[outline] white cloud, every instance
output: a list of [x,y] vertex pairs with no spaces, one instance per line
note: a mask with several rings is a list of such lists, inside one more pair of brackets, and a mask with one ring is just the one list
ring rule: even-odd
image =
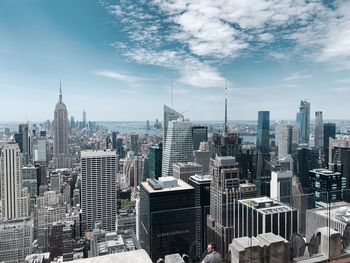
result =
[[299,72],[295,73],[289,76],[282,79],[282,81],[293,81],[298,80],[311,78],[313,76],[310,74],[303,74],[302,72]]
[[[283,60],[300,56],[319,63],[328,63],[340,69],[350,68],[350,3],[345,1],[334,1],[332,8],[321,1],[299,0],[243,0],[239,1],[227,0],[153,0],[140,2],[122,1],[107,8],[119,21],[129,40],[114,43],[119,52],[131,60],[144,64],[158,65],[175,70],[179,73],[179,81],[183,83],[197,87],[223,87],[224,78],[217,69],[217,64],[229,61],[243,55],[247,56],[262,48],[268,58]],[[284,79],[288,81],[310,78],[311,75],[298,72]],[[282,43],[278,48],[272,43]]]
[[95,71],[94,74],[96,74],[96,75],[108,78],[119,80],[127,82],[135,82],[143,80],[148,80],[150,79],[135,76],[128,74],[118,72],[114,71],[106,70],[102,70],[100,71]]
[[332,88],[331,91],[340,92],[349,91],[350,89],[350,87],[335,87],[337,88]]
[[346,84],[350,84],[350,78],[346,79],[344,79],[336,80],[335,83],[341,83]]

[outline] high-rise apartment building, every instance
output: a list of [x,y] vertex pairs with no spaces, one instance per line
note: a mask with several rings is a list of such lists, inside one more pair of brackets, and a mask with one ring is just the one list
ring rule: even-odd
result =
[[180,118],[184,118],[183,114],[182,114],[178,112],[166,105],[164,105],[164,114],[163,125],[164,131],[163,142],[165,145],[167,138],[167,134],[169,122],[176,120]]
[[163,153],[162,170],[162,176],[173,176],[173,164],[179,162],[188,162],[193,160],[193,150],[192,137],[191,122],[186,119],[177,119],[179,120],[169,122],[168,130]]
[[306,100],[301,100],[300,107],[298,124],[299,130],[300,139],[300,143],[304,143],[308,144],[309,142],[310,121],[310,102]]
[[68,135],[69,137],[68,128],[68,115],[66,106],[62,100],[62,91],[60,87],[59,100],[56,105],[54,113],[54,148],[55,168],[63,168],[68,167],[69,163],[68,158],[69,160]]
[[324,128],[323,119],[323,115],[322,111],[316,111],[315,114],[315,130],[314,135],[315,147],[323,149],[324,145]]
[[1,194],[2,210],[2,217],[9,219],[18,218],[22,216],[21,213],[21,200],[22,178],[22,160],[20,150],[18,145],[12,137],[3,147],[1,150],[0,161]]
[[217,157],[212,161],[211,172],[212,180],[210,186],[210,214],[207,219],[207,226],[208,236],[207,240],[217,243],[217,249],[221,255],[226,255],[228,251],[228,248],[234,236],[234,229],[235,219],[237,215],[237,199],[253,197],[256,195],[256,186],[252,184],[240,184],[238,163],[237,163],[235,158],[231,156],[226,156],[224,157]]
[[96,221],[101,221],[104,229],[110,231],[115,229],[116,214],[117,210],[116,203],[116,185],[117,159],[117,154],[113,151],[99,151],[81,151],[81,196],[82,218],[82,226],[83,234],[87,231],[93,229]]

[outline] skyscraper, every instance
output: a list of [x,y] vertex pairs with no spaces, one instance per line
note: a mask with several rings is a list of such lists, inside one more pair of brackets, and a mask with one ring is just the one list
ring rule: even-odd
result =
[[278,139],[276,143],[278,148],[278,158],[281,159],[285,157],[289,154],[291,154],[296,150],[297,146],[299,143],[299,130],[297,127],[283,122],[283,123],[278,124],[276,128],[276,137],[278,137]]
[[112,134],[112,149],[115,150],[117,149],[117,132],[113,131]]
[[196,248],[195,250],[196,258],[200,258],[205,248],[207,240],[206,239],[207,234],[206,227],[206,218],[209,213],[210,197],[210,189],[211,175],[200,175],[196,174],[196,175],[190,177],[188,181],[189,185],[195,188],[195,195],[196,217]]
[[309,142],[310,119],[310,102],[306,100],[301,100],[300,107],[298,124],[299,128],[300,142],[308,144]]
[[181,119],[170,121],[168,127],[167,136],[163,153],[162,170],[162,176],[172,176],[173,170],[173,163],[182,162],[188,162],[193,160],[193,151],[192,136],[191,123],[189,120]]
[[208,140],[208,130],[207,126],[193,126],[192,129],[192,133],[193,149],[194,151],[199,149],[200,143],[204,141],[207,142]]
[[138,155],[139,151],[139,135],[137,134],[131,134],[130,139],[130,150],[134,152],[135,156]]
[[257,137],[257,148],[260,152],[264,153],[268,153],[269,151],[269,134],[270,124],[269,126],[270,120],[270,112],[268,111],[259,111],[258,114],[258,118]]
[[116,211],[117,210],[116,203],[116,183],[117,161],[117,157],[115,151],[99,151],[81,151],[81,193],[82,215],[82,226],[83,234],[87,231],[93,229],[96,221],[101,221],[103,228],[110,231],[115,229]]
[[316,148],[320,148],[322,149],[324,145],[324,133],[323,116],[322,111],[316,111],[315,114],[315,131],[314,136],[315,146]]
[[19,147],[12,137],[4,146],[1,150],[0,163],[1,192],[2,210],[2,215],[4,218],[11,219],[21,217],[21,199],[22,177],[22,160]]
[[168,126],[170,121],[176,120],[179,118],[184,118],[184,116],[180,113],[171,108],[166,105],[164,105],[164,124],[163,122],[164,128],[164,133],[163,140],[164,146],[166,141],[167,135]]
[[257,176],[256,181],[257,191],[258,195],[269,195],[270,191],[269,186],[271,175],[270,171],[268,171],[266,167],[266,163],[270,160],[269,145],[269,111],[259,111],[258,114],[257,140],[258,159],[257,160]]
[[20,150],[23,155],[23,160],[22,160],[24,164],[28,164],[30,156],[30,149],[29,130],[29,123],[19,124],[19,130],[17,134],[15,134],[15,140],[19,146]]
[[139,222],[140,240],[140,244],[148,253],[154,262],[166,255],[174,253],[186,254],[190,254],[191,246],[196,242],[196,226],[195,189],[191,186],[181,180],[177,180],[173,177],[170,176],[166,177],[161,177],[157,180],[148,178],[147,182],[141,182],[140,187],[140,217]]
[[151,146],[150,147],[148,155],[148,176],[149,178],[158,179],[162,174],[162,143],[159,144]]
[[68,141],[68,115],[66,106],[62,100],[62,91],[60,86],[59,101],[56,105],[54,113],[54,146],[55,168],[63,168],[68,166],[69,164],[68,160],[69,156]]
[[336,135],[336,124],[334,123],[324,123],[324,143],[323,143],[325,158],[325,163],[328,164],[329,160],[329,139],[331,138],[335,139]]
[[87,127],[86,126],[86,112],[84,108],[82,115],[83,119],[83,128]]
[[229,156],[217,157],[212,161],[211,172],[212,180],[210,186],[210,214],[207,219],[208,240],[216,243],[217,249],[221,255],[226,255],[228,251],[228,246],[232,240],[234,232],[235,220],[237,214],[236,207],[237,206],[236,201],[242,198],[254,197],[256,194],[256,186],[252,184],[240,184],[238,163],[236,161],[235,157]]

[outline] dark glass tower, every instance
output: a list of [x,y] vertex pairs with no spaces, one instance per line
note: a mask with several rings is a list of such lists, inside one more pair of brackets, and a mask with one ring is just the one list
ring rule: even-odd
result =
[[208,242],[206,238],[207,234],[206,220],[210,210],[210,189],[211,175],[199,175],[195,175],[190,177],[188,182],[195,190],[195,195],[196,217],[196,246],[191,256],[197,260],[200,259],[201,255],[206,248],[206,243]]
[[309,139],[310,121],[310,102],[306,101],[307,100],[302,100],[300,106],[299,118],[298,122],[299,128],[300,142],[308,144],[309,143]]
[[257,175],[256,179],[257,191],[258,195],[265,195],[270,196],[270,187],[271,173],[267,166],[270,160],[269,147],[269,119],[270,115],[269,111],[259,111],[258,114],[257,138],[257,151],[258,155],[257,160]]
[[194,151],[199,149],[200,143],[203,141],[208,141],[208,130],[207,126],[193,126],[192,129],[192,135],[193,149]]
[[161,144],[151,146],[149,150],[148,157],[148,176],[149,178],[158,179],[158,177],[162,176],[162,143],[159,143]]
[[325,123],[324,126],[324,140],[323,147],[324,145],[325,162],[327,165],[330,161],[329,160],[329,138],[331,138],[335,139],[336,133],[336,124],[334,123]]
[[309,191],[309,171],[311,170],[319,167],[319,160],[318,149],[313,149],[306,147],[302,148],[299,148],[298,151],[298,168],[297,166],[299,181],[302,187],[304,193],[308,193]]
[[259,111],[258,113],[258,117],[257,136],[257,148],[260,152],[264,153],[268,153],[269,151],[269,132],[270,126],[269,128],[270,118],[270,112],[268,111]]
[[195,191],[193,187],[181,180],[177,180],[173,177],[160,177],[159,180],[149,179],[148,182],[140,182],[140,214],[139,227],[140,243],[141,247],[147,251],[151,258],[152,262],[156,262],[159,258],[163,258],[167,255],[177,253],[181,255],[185,253],[189,255],[192,248],[195,244],[196,236],[196,228]]

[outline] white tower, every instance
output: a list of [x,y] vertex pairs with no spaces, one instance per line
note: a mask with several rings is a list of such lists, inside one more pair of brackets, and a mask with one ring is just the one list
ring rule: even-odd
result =
[[22,159],[19,147],[13,138],[12,137],[4,146],[1,150],[0,163],[1,190],[2,212],[3,218],[11,219],[21,217],[21,198],[22,184],[21,180],[22,176]]
[[116,176],[118,159],[115,151],[104,151],[102,150],[98,151],[81,151],[81,199],[82,207],[83,235],[88,230],[94,229],[95,222],[99,221],[102,223],[103,229],[110,231],[115,230],[116,214],[117,210],[116,201]]

